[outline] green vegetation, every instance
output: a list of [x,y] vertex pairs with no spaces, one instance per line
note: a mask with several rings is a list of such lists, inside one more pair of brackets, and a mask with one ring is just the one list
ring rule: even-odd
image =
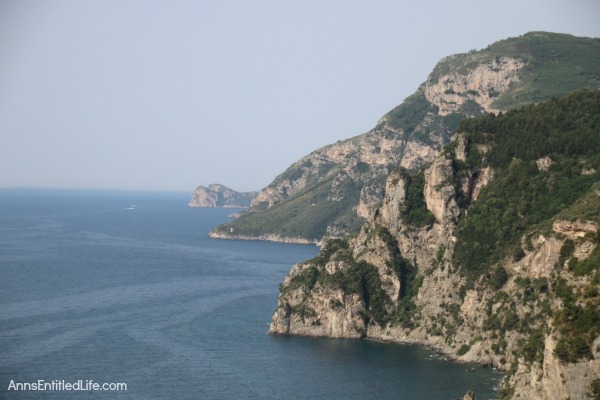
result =
[[509,400],[513,398],[515,392],[515,388],[509,385],[508,381],[505,381],[503,387],[499,390],[497,395],[499,400]]
[[383,289],[380,278],[375,267],[365,262],[353,262],[343,271],[338,271],[331,275],[326,272],[322,272],[319,278],[321,284],[330,286],[342,290],[345,294],[355,293],[361,295],[365,306],[368,312],[367,321],[372,320],[382,326],[386,324],[388,320],[387,310],[392,302]]
[[404,221],[412,226],[419,227],[429,226],[435,222],[435,217],[427,208],[423,194],[425,183],[424,172],[423,168],[417,173],[413,175],[408,174],[407,170],[401,169],[400,172],[407,183],[406,194],[406,199],[401,212]]
[[376,234],[386,243],[387,251],[391,259],[388,265],[394,270],[400,281],[400,294],[397,306],[393,313],[389,316],[392,322],[406,328],[413,328],[415,325],[415,319],[417,316],[417,308],[414,299],[423,281],[423,277],[417,275],[417,267],[413,265],[402,256],[396,240],[389,232],[389,231],[380,225],[377,225],[374,230],[374,234]]
[[442,116],[437,114],[438,108],[432,104],[427,100],[421,86],[413,95],[405,99],[403,103],[396,107],[386,114],[388,125],[404,132],[405,137],[412,137],[427,145],[436,146],[432,140],[432,135],[438,136],[441,135],[445,141],[449,140],[453,132],[455,132],[461,120],[466,117],[481,114],[481,108],[476,104],[466,104],[460,112]]
[[[589,192],[599,177],[600,161],[600,135],[597,130],[600,125],[600,92],[583,90],[542,104],[528,106],[496,116],[491,114],[478,118],[462,121],[460,129],[466,136],[469,154],[467,163],[454,163],[457,176],[484,166],[491,166],[495,171],[495,179],[482,192],[478,200],[469,208],[468,216],[461,221],[457,230],[458,241],[453,258],[454,263],[461,266],[471,283],[516,248],[520,239],[527,230],[555,216]],[[536,163],[537,159],[547,156],[553,161],[548,171],[540,171]],[[483,146],[492,150],[483,155],[474,149]],[[591,268],[583,265],[580,270],[585,271]],[[469,204],[463,200],[462,206]]]
[[600,40],[596,39],[574,37],[570,35],[538,32],[533,32],[518,38],[500,42],[496,46],[492,45],[486,50],[491,52],[512,54],[513,57],[523,58],[527,63],[522,73],[522,79],[520,85],[507,93],[500,96],[493,106],[503,109],[525,104],[538,102],[582,88],[594,89],[600,87]]
[[600,379],[595,379],[592,383],[590,387],[590,395],[594,397],[591,398],[594,400],[600,400]]
[[305,269],[300,273],[293,278],[290,283],[286,288],[285,286],[285,291],[292,291],[298,288],[302,288],[305,293],[313,289],[317,282],[320,273],[319,269],[315,266],[309,264],[308,268]]
[[[600,301],[597,296],[597,291],[594,297],[583,302],[577,301],[577,297],[564,279],[560,278],[553,287],[554,294],[561,299],[563,304],[562,309],[555,313],[555,324],[561,335],[556,347],[555,352],[558,358],[564,362],[571,363],[579,361],[581,359],[589,359],[593,358],[591,347],[594,340],[600,333]],[[597,283],[592,282],[592,285],[597,285]]]
[[459,356],[463,356],[464,355],[470,350],[471,346],[467,344],[463,344],[457,352],[458,357]]
[[561,248],[559,254],[559,258],[558,262],[559,266],[563,266],[565,262],[570,259],[573,254],[575,250],[575,243],[574,241],[570,239],[566,239]]
[[405,99],[403,103],[392,110],[386,115],[389,119],[389,123],[392,127],[403,129],[406,134],[412,133],[416,127],[420,124],[428,113],[435,113],[437,110],[426,98],[424,94],[420,89],[417,92]]
[[[484,113],[483,109],[478,103],[473,100],[468,100],[462,105],[460,110],[462,114],[468,117],[473,117],[478,116]],[[457,129],[458,125],[463,118],[459,119],[461,120],[456,121],[456,126],[453,128]]]
[[543,354],[545,346],[544,341],[544,330],[540,328],[533,330],[529,335],[525,343],[520,348],[521,353],[527,362],[532,362],[534,361],[539,362],[543,361]]
[[316,265],[320,267],[324,267],[332,258],[335,254],[337,260],[342,259],[342,255],[348,257],[346,261],[351,261],[352,258],[348,250],[349,248],[349,244],[347,240],[343,239],[328,239],[316,257],[308,261],[308,262]]
[[592,253],[589,255],[587,259],[580,261],[575,258],[571,259],[574,261],[569,263],[569,269],[573,272],[575,276],[581,276],[589,274],[600,269],[600,246],[596,246]]
[[[557,217],[559,219],[570,221],[600,221],[600,196],[596,195],[600,192],[600,182],[596,182],[592,187],[591,190],[576,202],[570,205],[559,213]],[[597,235],[596,238],[587,236],[586,240],[597,240]]]
[[565,96],[552,99],[544,103],[526,106],[496,115],[491,113],[478,118],[462,120],[458,131],[467,133],[468,143],[487,144],[494,146],[494,151],[486,156],[487,163],[495,168],[506,168],[516,159],[527,161],[554,155],[573,156],[596,155],[600,147],[600,136],[597,131],[600,124],[600,95],[597,90],[580,90]]
[[499,290],[508,280],[508,275],[504,267],[499,265],[491,272],[489,280],[491,287],[495,290]]

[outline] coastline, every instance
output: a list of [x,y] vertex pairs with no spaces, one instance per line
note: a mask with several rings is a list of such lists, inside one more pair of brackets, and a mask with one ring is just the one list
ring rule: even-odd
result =
[[227,234],[220,232],[211,231],[208,236],[213,239],[230,240],[260,241],[265,241],[281,243],[292,244],[299,244],[314,245],[321,246],[322,241],[313,240],[309,240],[304,238],[296,237],[285,237],[277,235],[272,234],[255,236],[245,235]]
[[392,344],[414,346],[425,348],[439,356],[440,359],[447,361],[455,362],[463,364],[473,364],[487,368],[491,368],[503,374],[508,371],[495,365],[490,361],[484,361],[480,359],[468,359],[458,356],[454,353],[449,351],[442,346],[425,340],[407,338],[403,339],[388,337],[376,336],[354,337],[339,337],[335,336],[294,333],[287,333],[277,332],[269,330],[267,334],[275,336],[292,336],[314,338],[320,338],[340,340],[363,340],[386,344]]

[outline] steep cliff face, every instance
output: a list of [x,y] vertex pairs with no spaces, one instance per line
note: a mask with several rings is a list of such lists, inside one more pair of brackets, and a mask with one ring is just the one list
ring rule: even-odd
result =
[[[430,270],[441,262],[446,262],[454,239],[452,235],[459,212],[451,182],[452,170],[451,160],[439,156],[425,171],[424,199],[435,220],[431,225],[416,227],[405,222],[410,176],[403,171],[397,170],[387,178],[385,195],[382,204],[370,219],[348,241],[330,241],[317,259],[296,265],[283,283],[278,308],[271,326],[270,332],[333,337],[365,337],[389,340],[410,336],[409,342],[427,341],[428,334],[417,329],[413,332],[391,322],[408,317],[401,312],[420,306],[422,313],[438,314],[446,296],[458,295],[460,277],[451,276],[450,268]],[[341,327],[333,327],[330,321],[344,321]],[[295,312],[300,306],[302,313]],[[442,298],[438,293],[446,293]]]
[[[589,138],[588,146],[600,146],[594,126],[600,94],[591,92],[566,98],[549,106],[542,105],[485,122],[473,121],[474,131],[459,135],[447,149],[419,172],[412,174],[400,167],[386,178],[384,198],[376,209],[369,212],[361,228],[347,239],[329,240],[315,259],[296,265],[282,284],[277,308],[270,327],[270,333],[352,338],[364,338],[431,345],[453,358],[495,366],[508,374],[499,397],[537,399],[589,399],[600,389],[600,251],[598,236],[600,217],[600,175],[586,172],[600,166],[597,150],[572,150],[576,135]],[[578,110],[559,115],[569,119],[555,129],[577,126],[570,134],[546,138],[556,144],[552,164],[539,169],[537,162],[545,149],[531,150],[531,139],[515,148],[507,147],[520,132],[492,135],[495,126],[512,127],[513,121],[526,124],[563,107]],[[549,132],[552,126],[541,123],[537,128],[529,128],[532,136]]]
[[[506,109],[518,104],[543,100],[581,87],[597,85],[600,75],[597,65],[588,61],[600,58],[600,41],[538,32],[495,43],[483,50],[448,57],[440,61],[424,83],[400,105],[383,116],[372,130],[362,135],[318,149],[295,163],[258,194],[245,214],[237,220],[215,229],[211,236],[222,238],[280,238],[287,241],[294,237],[318,243],[324,237],[342,237],[357,229],[383,197],[385,178],[391,170],[399,165],[409,170],[415,170],[434,160],[444,145],[448,143],[461,119]],[[559,86],[553,74],[561,69],[586,71],[575,79],[563,80]],[[581,57],[572,55],[573,47],[582,53]]]
[[198,186],[193,193],[190,201],[188,204],[189,207],[220,207],[245,208],[249,206],[252,199],[256,196],[257,192],[237,192],[221,184],[210,184],[208,187]]

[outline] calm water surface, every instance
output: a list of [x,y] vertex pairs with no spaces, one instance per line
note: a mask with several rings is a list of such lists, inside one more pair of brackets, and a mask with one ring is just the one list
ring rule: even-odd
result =
[[[0,398],[13,399],[118,398],[133,399],[455,399],[474,387],[479,399],[491,397],[502,376],[489,369],[477,367],[469,373],[470,365],[445,362],[423,348],[359,341],[269,336],[266,331],[277,302],[277,287],[294,263],[313,257],[318,249],[314,246],[253,242],[212,240],[206,235],[213,226],[227,221],[232,209],[191,209],[186,206],[189,194],[68,190],[0,189]],[[126,382],[128,391],[7,391],[10,382],[33,382],[40,380]]]

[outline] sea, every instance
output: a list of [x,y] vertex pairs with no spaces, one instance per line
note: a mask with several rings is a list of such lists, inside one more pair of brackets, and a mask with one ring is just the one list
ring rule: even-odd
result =
[[207,236],[212,227],[229,221],[234,209],[187,208],[188,193],[13,188],[0,190],[0,399],[312,399],[381,399],[439,400],[460,398],[472,388],[480,399],[492,398],[503,376],[490,368],[447,361],[426,348],[361,340],[342,340],[268,335],[268,326],[277,304],[278,287],[293,264],[316,256],[317,246],[250,241],[213,240]]

